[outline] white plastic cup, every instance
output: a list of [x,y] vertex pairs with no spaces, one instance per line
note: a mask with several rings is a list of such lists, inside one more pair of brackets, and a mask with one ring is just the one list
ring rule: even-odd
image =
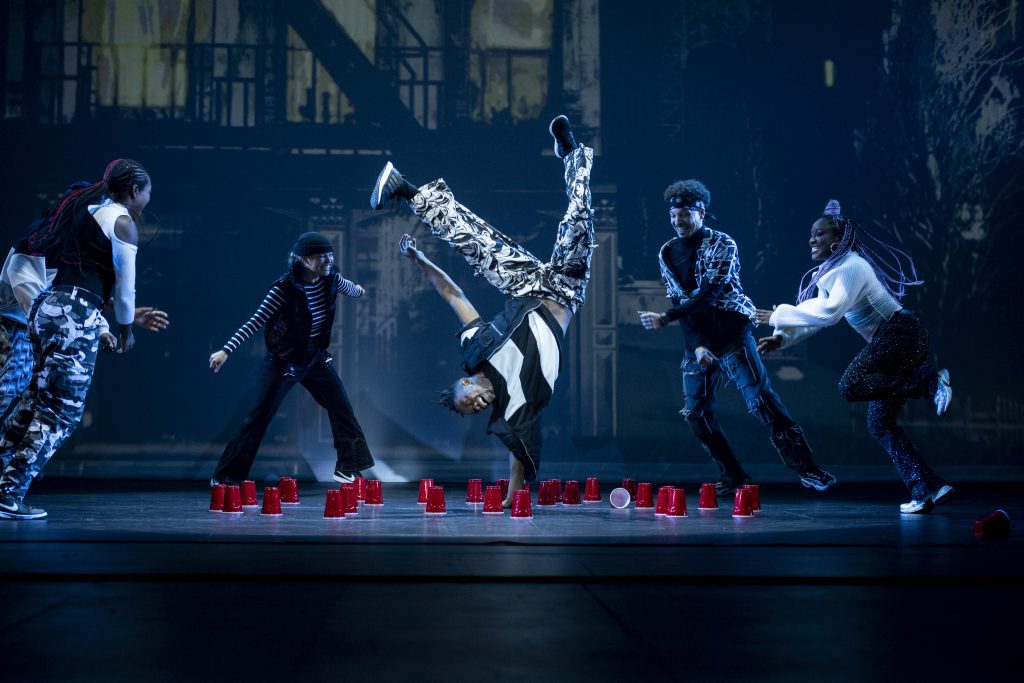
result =
[[628,506],[631,500],[630,493],[624,488],[619,487],[612,490],[609,495],[609,500],[612,506],[618,509],[624,508]]

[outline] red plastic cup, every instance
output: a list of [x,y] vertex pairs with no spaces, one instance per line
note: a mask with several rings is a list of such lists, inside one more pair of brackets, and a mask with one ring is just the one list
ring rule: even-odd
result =
[[718,504],[715,486],[713,483],[702,483],[701,485],[699,503],[698,508],[702,510],[707,510],[718,509]]
[[670,500],[670,493],[673,487],[669,486],[660,486],[658,492],[655,513],[656,516],[663,516],[667,514]]
[[483,506],[483,514],[503,514],[502,501],[500,486],[496,485],[490,485],[485,488]]
[[427,501],[425,510],[425,514],[430,515],[442,515],[446,514],[446,506],[444,496],[444,489],[440,486],[431,486],[428,491]]
[[238,514],[242,513],[240,486],[234,485],[228,485],[225,489],[223,512],[225,513]]
[[341,501],[344,514],[349,515],[358,515],[358,500],[356,491],[356,487],[354,483],[345,483],[341,485]]
[[651,482],[642,482],[637,485],[637,491],[635,507],[639,509],[646,509],[654,507],[653,496],[653,488]]
[[433,479],[421,479],[419,487],[417,502],[419,504],[427,504],[428,500],[428,492],[430,487],[433,486]]
[[263,505],[261,511],[261,515],[279,516],[282,514],[280,496],[278,487],[268,486],[264,489]]
[[523,487],[522,485],[522,490],[529,492],[531,491],[531,487],[529,482],[524,482]]
[[562,497],[563,493],[562,488],[562,484],[561,480],[557,479],[549,480],[551,485],[551,490],[556,504],[562,503]]
[[973,532],[974,536],[980,538],[1005,536],[1009,534],[1010,530],[1010,521],[1006,512],[1000,509],[993,512],[978,520],[973,523]]
[[226,485],[222,484],[217,484],[211,487],[211,497],[209,511],[219,512],[223,512]]
[[575,480],[566,480],[561,502],[565,505],[581,505],[581,500],[580,493],[579,482]]
[[513,500],[511,518],[532,518],[532,511],[530,495],[529,491],[523,490],[516,490],[513,495]]
[[631,499],[631,495],[627,489],[623,487],[618,487],[609,492],[609,499],[610,503],[614,508],[621,509],[627,507]]
[[750,492],[744,488],[740,488],[735,491],[733,512],[732,517],[753,517]]
[[752,512],[759,512],[761,508],[758,485],[754,484],[744,485],[744,487],[750,494]]
[[597,477],[587,477],[585,487],[584,502],[589,503],[600,502],[601,499],[599,489],[599,483]]
[[637,495],[637,481],[633,478],[624,478],[619,486],[629,492],[631,499],[635,499]]
[[384,504],[382,490],[382,482],[379,480],[369,480],[367,483],[366,500],[364,505],[371,506],[381,506]]
[[253,480],[243,480],[241,487],[241,503],[243,508],[248,507],[256,507],[259,505],[256,491],[256,482]]
[[553,493],[551,481],[543,481],[540,484],[537,500],[537,506],[551,506],[555,505],[554,495]]
[[344,518],[345,514],[342,501],[342,493],[340,489],[329,489],[327,492],[325,505],[324,516],[325,519],[331,519]]
[[279,481],[280,503],[287,505],[296,505],[300,503],[297,483],[296,479],[289,477],[281,477]]
[[674,487],[669,491],[669,500],[667,512],[667,516],[674,517],[683,517],[687,516],[685,489]]
[[354,481],[357,501],[366,501],[367,485],[367,480],[363,477],[356,477]]
[[467,491],[466,504],[474,505],[483,503],[483,496],[482,481],[479,479],[470,479],[468,482]]
[[503,500],[507,497],[508,493],[509,485],[509,479],[497,479],[496,485],[498,486]]

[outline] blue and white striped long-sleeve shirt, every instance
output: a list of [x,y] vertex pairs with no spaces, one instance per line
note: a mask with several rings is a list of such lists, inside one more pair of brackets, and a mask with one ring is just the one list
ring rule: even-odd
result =
[[[284,294],[276,283],[270,289],[253,316],[244,324],[237,331],[221,349],[230,354],[262,328],[284,303]],[[309,338],[314,339],[321,333],[327,316],[326,304],[327,296],[327,289],[330,285],[332,278],[319,278],[316,283],[299,285],[304,289],[312,320]],[[356,284],[344,278],[339,278],[336,292],[351,297],[358,297],[362,295]]]

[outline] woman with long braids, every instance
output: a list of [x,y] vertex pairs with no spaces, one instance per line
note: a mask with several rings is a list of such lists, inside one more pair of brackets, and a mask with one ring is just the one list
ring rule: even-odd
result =
[[923,284],[907,254],[874,238],[858,224],[842,215],[838,200],[829,200],[823,215],[812,225],[810,240],[811,259],[823,262],[821,266],[808,272],[802,279],[796,305],[779,305],[772,311],[759,310],[756,315],[759,322],[767,322],[775,328],[773,335],[759,340],[758,349],[762,354],[791,345],[844,318],[869,343],[848,366],[839,383],[840,394],[848,401],[868,401],[868,431],[886,450],[913,499],[899,507],[902,514],[926,513],[952,496],[955,490],[927,465],[896,420],[908,398],[932,398],[939,416],[947,412],[952,396],[948,370],[937,371],[928,361],[929,337],[918,317],[899,303],[908,286]]
[[[100,345],[126,353],[134,347],[132,325],[135,318],[135,263],[138,239],[137,223],[150,198],[152,183],[146,170],[136,161],[118,158],[108,165],[101,180],[64,196],[54,210],[51,221],[35,224],[24,237],[31,255],[44,256],[49,266],[58,268],[52,284],[34,302],[28,321],[35,362],[32,380],[5,426],[0,448],[0,453],[6,466],[0,478],[0,519],[39,519],[47,516],[45,510],[30,507],[23,500],[33,480],[81,420]],[[101,311],[112,300],[120,338],[101,330]]]

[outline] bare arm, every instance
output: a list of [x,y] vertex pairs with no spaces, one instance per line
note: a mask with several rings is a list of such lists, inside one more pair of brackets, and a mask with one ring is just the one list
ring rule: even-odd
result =
[[418,265],[442,298],[450,305],[457,316],[463,324],[467,324],[479,318],[479,314],[460,289],[444,271],[427,259],[423,253],[416,248],[416,239],[405,233],[400,240],[400,249],[401,253]]

